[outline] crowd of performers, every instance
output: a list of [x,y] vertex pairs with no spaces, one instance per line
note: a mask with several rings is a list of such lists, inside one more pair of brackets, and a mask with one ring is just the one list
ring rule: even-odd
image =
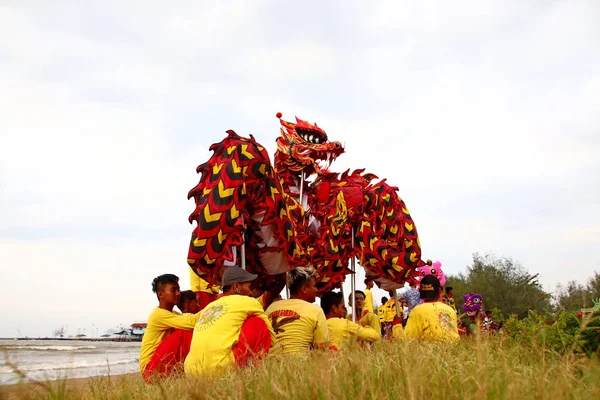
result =
[[[466,330],[457,317],[453,290],[449,287],[443,288],[438,278],[432,274],[424,276],[418,288],[413,285],[398,298],[390,291],[390,298],[382,298],[380,306],[376,309],[371,290],[374,284],[366,279],[366,289],[349,294],[348,301],[356,309],[356,318],[347,312],[343,294],[338,291],[325,292],[320,297],[320,306],[316,305],[317,292],[315,271],[309,267],[296,267],[287,274],[288,299],[280,299],[284,285],[273,286],[263,293],[253,285],[258,276],[236,266],[230,266],[223,269],[220,287],[211,287],[192,272],[192,290],[180,291],[179,278],[171,273],[154,278],[151,289],[156,293],[159,304],[150,314],[141,347],[139,363],[142,375],[148,383],[156,379],[183,374],[190,376],[215,375],[232,368],[252,366],[267,355],[302,356],[316,350],[329,351],[342,351],[357,344],[366,347],[379,340],[402,341],[416,340],[449,343],[458,341],[460,336],[483,329],[492,322],[481,317],[481,295],[466,294],[464,309],[472,322]],[[176,306],[182,313],[175,311]]]
[[[366,347],[379,340],[402,341],[413,340],[455,342],[467,331],[458,320],[451,288],[443,288],[445,281],[439,262],[424,262],[421,258],[421,247],[415,223],[396,187],[361,169],[339,173],[330,171],[329,167],[345,150],[342,143],[331,140],[321,127],[298,118],[293,122],[284,120],[281,113],[276,113],[281,126],[273,164],[264,146],[251,137],[243,137],[230,130],[222,141],[211,145],[212,156],[195,170],[202,175],[199,182],[187,195],[195,200],[195,208],[188,220],[194,224],[187,259],[191,268],[192,290],[181,293],[176,275],[166,274],[154,279],[152,288],[159,300],[159,306],[151,313],[141,346],[140,367],[145,380],[181,373],[192,376],[217,374],[231,368],[251,366],[267,354],[282,357],[301,356],[313,351],[342,351],[357,343]],[[355,272],[355,259],[365,268],[366,276],[387,290],[411,281],[415,284],[398,298],[394,290],[376,310],[371,290],[374,282],[368,280],[364,291],[352,289],[347,299],[355,315],[348,315],[343,294],[337,291],[346,276]],[[480,323],[482,296],[470,294],[465,299],[465,312],[471,318],[470,331],[476,332]],[[286,285],[289,295],[285,300],[278,297]],[[314,304],[319,294],[320,305]]]

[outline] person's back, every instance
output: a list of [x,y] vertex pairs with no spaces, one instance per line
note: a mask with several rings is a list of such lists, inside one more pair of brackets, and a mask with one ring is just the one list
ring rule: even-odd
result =
[[379,326],[375,329],[369,326],[362,326],[345,318],[347,311],[341,293],[335,292],[327,292],[322,295],[321,300],[321,307],[326,316],[328,329],[331,342],[330,349],[335,350],[341,350],[348,347],[357,342],[363,343],[376,341],[381,338],[381,334]]
[[251,283],[257,278],[256,274],[251,274],[237,266],[231,266],[226,268],[222,278],[223,295],[216,300],[208,304],[202,311],[195,326],[190,351],[185,360],[184,366],[186,375],[197,376],[218,374],[228,369],[236,366],[243,367],[251,365],[260,359],[270,350],[274,337],[274,333],[261,305],[256,298],[251,297]]
[[325,315],[320,307],[313,304],[317,293],[314,269],[298,267],[288,272],[288,287],[290,291],[291,299],[273,302],[267,309],[266,313],[271,323],[276,336],[272,350],[273,354],[306,354],[311,348],[326,348],[329,344],[329,337]]
[[449,306],[441,301],[442,293],[439,281],[434,275],[428,275],[422,279],[419,292],[421,298],[426,302],[416,306],[411,312],[406,325],[404,334],[407,340],[416,339],[427,341],[448,342],[456,341],[459,339],[456,312]]
[[276,335],[275,342],[272,351],[273,354],[306,353],[311,349],[321,347],[329,342],[329,338],[326,319],[322,309],[316,305],[300,299],[290,299],[273,302],[266,311],[266,313],[272,325]]
[[377,312],[378,317],[381,324],[385,321],[386,304],[388,300],[386,297],[382,297],[380,306],[378,307]]
[[406,338],[410,340],[415,338],[434,341],[444,341],[448,340],[453,341],[459,339],[457,324],[456,312],[449,306],[441,302],[431,302],[417,305],[412,311],[406,325],[405,332]]
[[327,323],[330,336],[330,343],[333,348],[340,350],[350,347],[353,343],[358,341],[363,343],[374,342],[381,339],[381,333],[369,326],[362,326],[345,318],[336,317],[334,318],[328,318]]
[[235,358],[231,348],[238,340],[244,323],[250,314],[263,318],[266,326],[270,327],[260,303],[254,298],[243,295],[230,295],[223,296],[206,306],[203,310],[194,329],[190,351],[185,361],[185,374],[200,375],[217,373],[222,370],[235,365]]
[[387,302],[384,306],[385,309],[384,314],[384,322],[387,323],[392,323],[397,314],[396,305],[394,298],[392,296]]
[[366,289],[364,290],[365,298],[364,305],[364,309],[368,310],[369,312],[374,313],[375,311],[375,307],[373,299],[372,291],[370,290],[374,287],[373,282],[373,281],[369,279],[365,279],[365,281]]

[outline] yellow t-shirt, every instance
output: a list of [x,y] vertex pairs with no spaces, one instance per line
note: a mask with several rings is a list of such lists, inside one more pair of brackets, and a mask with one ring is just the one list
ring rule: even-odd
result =
[[403,328],[401,324],[395,324],[397,325],[393,325],[392,332],[392,337],[396,340],[401,341],[405,340],[405,333]]
[[408,319],[405,329],[405,335],[408,340],[414,339],[418,339],[436,341],[455,341],[459,340],[456,312],[449,306],[441,302],[431,302],[418,305],[412,310]]
[[144,371],[145,367],[149,363],[157,348],[163,340],[171,334],[174,329],[193,329],[200,314],[180,314],[159,308],[155,308],[148,318],[147,327],[143,336],[140,351],[139,363],[141,371]]
[[381,335],[380,331],[377,331],[369,326],[365,327],[343,318],[327,318],[327,323],[330,339],[331,340],[330,345],[336,347],[339,351],[349,346],[352,340],[362,340],[372,342],[380,339]]
[[375,310],[374,305],[373,298],[371,290],[367,289],[364,290],[365,296],[365,306],[364,308],[368,310],[370,312],[374,313]]
[[327,347],[330,341],[326,319],[324,314],[321,308],[315,305],[299,299],[289,299],[287,300],[281,300],[273,303],[267,308],[266,313],[271,322],[276,335],[275,343],[272,354],[307,354],[311,348]]
[[190,274],[190,282],[191,290],[195,292],[204,292],[212,294],[218,294],[220,291],[220,286],[213,285],[209,289],[209,283],[203,279],[198,276],[190,266],[189,270]]
[[386,310],[385,305],[382,304],[382,305],[378,307],[377,312],[377,313],[380,323],[382,323],[384,322],[385,312]]
[[448,306],[449,306],[456,311],[456,307],[454,298],[447,298],[447,302]]
[[[370,312],[368,312],[358,321],[361,326],[368,326],[379,332],[381,332],[381,325],[379,319],[374,313]],[[347,320],[352,321],[352,314],[349,314],[346,318]]]
[[396,305],[394,299],[389,299],[384,306],[385,307],[384,322],[393,322],[394,318],[396,315]]
[[221,297],[215,301],[210,303],[202,310],[195,326],[189,354],[186,358],[184,366],[186,375],[209,375],[235,365],[235,359],[233,355],[232,348],[238,341],[242,326],[248,317],[256,316],[264,320],[274,340],[274,333],[261,305],[255,298],[241,295],[229,295]]
[[266,298],[265,294],[263,294],[256,298],[256,299],[263,308],[264,310],[265,308],[266,302]]

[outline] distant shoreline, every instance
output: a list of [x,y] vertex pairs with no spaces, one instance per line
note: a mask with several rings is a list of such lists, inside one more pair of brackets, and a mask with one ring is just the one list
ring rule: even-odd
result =
[[104,342],[141,342],[141,338],[131,338],[127,337],[121,338],[96,338],[82,337],[78,338],[76,337],[62,338],[40,337],[38,338],[0,338],[0,340],[11,341],[29,341],[42,340],[49,341],[47,340],[58,341],[81,341]]

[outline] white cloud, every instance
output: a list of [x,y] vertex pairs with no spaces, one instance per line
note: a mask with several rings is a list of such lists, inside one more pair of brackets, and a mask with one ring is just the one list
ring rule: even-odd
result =
[[[223,139],[226,128],[253,135],[273,154],[279,127],[275,112],[319,123],[333,140],[345,141],[346,153],[332,166],[336,170],[364,168],[398,187],[416,221],[426,258],[440,259],[450,274],[469,264],[472,252],[511,256],[542,276],[546,288],[573,278],[583,280],[599,267],[597,247],[600,151],[600,73],[598,5],[584,2],[555,2],[544,6],[526,2],[474,2],[469,6],[445,2],[411,4],[388,1],[339,7],[307,2],[300,7],[262,2],[180,2],[176,5],[112,1],[66,7],[2,8],[0,15],[0,145],[0,265],[3,280],[14,283],[0,298],[4,322],[0,335],[14,335],[14,327],[43,313],[45,326],[82,323],[108,326],[145,317],[154,302],[148,284],[155,275],[170,271],[186,277],[185,257],[189,232],[187,217],[194,205],[185,196],[198,180],[194,168],[209,157],[208,146]],[[41,305],[14,300],[30,290],[47,300]],[[93,300],[95,323],[81,304],[81,295]],[[31,326],[30,335],[51,333]],[[60,291],[47,282],[61,281]]]

